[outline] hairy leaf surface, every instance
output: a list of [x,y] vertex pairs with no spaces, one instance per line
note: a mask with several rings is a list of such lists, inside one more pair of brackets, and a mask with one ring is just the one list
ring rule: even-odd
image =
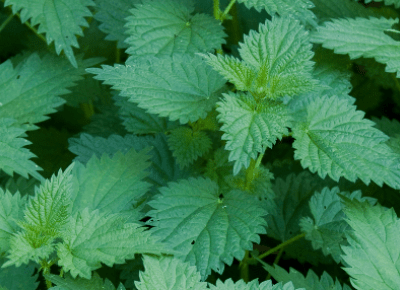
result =
[[111,159],[105,152],[99,160],[96,156],[92,157],[85,166],[78,162],[73,172],[75,189],[72,198],[73,202],[72,213],[73,214],[87,207],[91,210],[98,209],[110,213],[117,213],[132,210],[132,204],[137,201],[144,195],[151,185],[151,184],[142,180],[149,174],[146,170],[151,164],[147,161],[151,156],[147,154],[151,148],[145,149],[139,152],[132,148],[124,154],[117,152]]
[[95,270],[101,267],[101,263],[111,267],[115,264],[121,264],[125,262],[125,259],[133,259],[136,253],[145,253],[157,255],[163,254],[174,254],[174,252],[168,249],[162,244],[156,241],[145,228],[133,223],[125,223],[126,219],[118,214],[108,214],[99,212],[99,210],[91,211],[86,207],[82,212],[76,213],[71,219],[68,229],[64,234],[64,242],[57,244],[57,254],[60,259],[57,263],[64,268],[65,272],[70,271],[72,277],[80,276],[90,280],[92,275],[91,271]]
[[390,19],[370,17],[369,19],[357,17],[356,19],[333,19],[329,22],[325,22],[323,26],[318,27],[317,30],[311,33],[311,41],[317,43],[322,43],[323,47],[333,49],[338,54],[349,54],[351,59],[363,57],[368,58],[375,58],[376,61],[387,65],[386,72],[396,72],[398,77],[400,77],[400,55],[399,48],[400,42],[395,40],[384,32],[390,30],[394,23],[398,23],[400,19]]
[[207,289],[207,282],[200,282],[201,276],[195,266],[190,266],[189,263],[185,263],[178,259],[173,257],[153,257],[145,254],[143,260],[145,271],[140,273],[140,281],[135,281],[135,285],[138,290],[149,290],[172,289],[181,289],[202,290]]
[[231,151],[229,157],[229,161],[236,161],[233,169],[234,175],[238,174],[242,167],[248,168],[251,160],[257,158],[258,153],[263,153],[267,147],[271,148],[275,144],[277,139],[281,139],[284,134],[288,134],[288,129],[291,125],[291,118],[284,105],[270,101],[262,103],[258,103],[248,94],[235,94],[231,92],[227,94],[223,94],[224,98],[219,104],[216,110],[220,113],[217,117],[218,121],[223,123],[221,130],[225,132],[221,139],[228,140],[224,149]]
[[336,96],[330,97],[323,96],[312,101],[307,108],[307,116],[293,128],[293,135],[296,140],[293,144],[295,150],[295,159],[300,159],[303,167],[308,167],[312,173],[318,172],[322,179],[327,175],[337,182],[341,176],[353,182],[358,178],[368,185],[371,180],[381,186],[384,182],[396,189],[400,188],[400,156],[396,154],[384,143],[389,138],[385,134],[373,127],[374,123],[364,118],[364,113],[358,110],[345,99],[340,99]]
[[180,252],[177,257],[196,266],[204,280],[211,273],[211,269],[220,273],[224,270],[224,263],[231,265],[234,257],[239,260],[243,259],[246,250],[252,250],[252,242],[260,243],[259,233],[265,233],[265,222],[262,216],[266,214],[265,210],[261,208],[261,203],[241,190],[233,190],[223,193],[223,198],[216,182],[200,177],[169,183],[168,187],[159,188],[161,195],[148,203],[155,209],[146,214],[152,218],[148,223],[154,227],[151,231],[171,248]]
[[221,44],[227,42],[223,39],[226,35],[223,31],[223,26],[219,25],[218,21],[209,15],[205,14],[200,14],[190,15],[194,12],[193,1],[189,0],[143,0],[143,5],[136,5],[136,8],[129,11],[134,15],[126,18],[128,22],[126,26],[128,37],[125,42],[130,46],[125,53],[136,56],[151,55],[159,56],[164,55],[171,55],[175,53],[186,53],[205,52],[217,49],[221,49]]
[[77,69],[78,65],[73,52],[72,47],[80,48],[75,35],[83,36],[82,27],[87,27],[89,26],[84,17],[90,17],[93,15],[87,7],[96,5],[92,0],[11,0],[6,0],[4,6],[12,5],[12,10],[14,14],[21,10],[20,15],[22,24],[30,19],[32,27],[39,24],[38,33],[45,33],[47,44],[50,44],[54,41],[56,51],[58,55],[63,51],[72,65]]
[[308,33],[298,21],[289,17],[283,17],[273,16],[271,21],[267,19],[264,24],[260,24],[258,32],[251,30],[249,34],[244,36],[244,42],[240,44],[239,53],[245,63],[258,73],[254,80],[252,94],[261,98],[265,97],[274,99],[286,95],[290,96],[309,91],[318,86],[318,81],[312,78],[312,71],[314,63],[310,60],[313,55],[312,46],[310,42]]
[[302,273],[292,268],[290,268],[289,272],[277,265],[271,266],[263,262],[263,266],[271,275],[274,279],[280,282],[286,283],[291,281],[295,287],[300,287],[309,290],[352,290],[347,284],[343,284],[343,288],[341,285],[337,278],[336,278],[335,282],[333,279],[328,273],[324,271],[320,279],[311,268],[305,277]]
[[7,118],[0,118],[0,169],[12,177],[14,172],[15,172],[28,179],[28,174],[41,181],[43,178],[37,171],[43,169],[30,160],[30,159],[36,156],[27,149],[22,147],[31,144],[31,142],[20,137],[21,135],[25,133],[25,130],[20,128],[15,122],[15,120]]
[[58,96],[69,93],[68,87],[75,85],[75,82],[82,79],[81,75],[85,74],[84,68],[99,63],[100,58],[94,59],[82,60],[82,56],[77,57],[81,68],[75,69],[66,61],[49,54],[40,57],[38,53],[23,54],[23,59],[14,68],[12,62],[8,60],[0,65],[0,117],[11,118],[15,119],[22,126],[28,130],[38,129],[33,124],[41,122],[50,118],[44,115],[56,112],[55,108],[65,103],[63,99]]
[[341,203],[341,199],[338,193],[352,199],[356,198],[358,200],[368,200],[372,204],[376,203],[376,199],[370,198],[362,198],[360,190],[352,193],[344,192],[340,192],[339,188],[335,187],[330,190],[327,186],[320,192],[316,192],[311,198],[309,203],[311,212],[313,219],[307,217],[303,217],[299,224],[303,232],[306,232],[306,239],[310,240],[314,249],[321,249],[325,256],[331,254],[336,263],[340,263],[342,253],[339,246],[345,242],[345,233],[351,230],[345,220],[345,215],[343,211],[343,207]]
[[316,26],[315,16],[310,9],[315,7],[312,1],[308,0],[253,0],[238,0],[239,3],[243,3],[249,8],[254,8],[258,11],[261,11],[261,9],[265,9],[270,15],[277,13],[282,16],[288,16],[295,17],[303,22],[312,24]]
[[129,46],[125,41],[128,36],[126,33],[126,28],[124,27],[127,22],[126,18],[132,14],[128,11],[136,6],[134,4],[140,4],[142,0],[115,0],[111,1],[107,0],[96,0],[96,8],[97,12],[94,16],[94,18],[102,23],[98,28],[107,35],[105,39],[111,41],[117,41],[117,48],[128,48]]
[[131,59],[127,61],[126,66],[120,65],[115,65],[114,67],[103,65],[102,69],[92,68],[86,71],[96,74],[95,79],[103,80],[105,84],[113,85],[113,88],[121,91],[121,96],[127,97],[132,102],[137,103],[140,108],[146,109],[148,113],[157,114],[162,117],[168,117],[172,121],[179,120],[181,124],[187,124],[189,121],[194,122],[207,116],[207,112],[211,111],[224,87],[225,81],[218,76],[218,73],[211,69],[199,56],[181,55],[175,55],[172,57],[166,57],[162,58],[150,57],[142,59]]
[[342,247],[345,254],[342,259],[349,265],[344,269],[351,277],[350,281],[353,287],[360,290],[366,290],[381,289],[383,290],[396,289],[400,287],[400,265],[399,261],[400,253],[400,248],[397,246],[400,239],[400,222],[393,209],[386,210],[380,205],[372,206],[366,202],[361,202],[347,199],[345,202],[345,213],[348,218],[349,225],[353,228],[354,232],[347,235],[349,246]]

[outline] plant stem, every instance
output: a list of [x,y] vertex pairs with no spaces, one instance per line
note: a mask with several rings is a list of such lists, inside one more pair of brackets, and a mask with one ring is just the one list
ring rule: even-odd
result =
[[0,27],[0,32],[2,31],[11,20],[13,18],[13,14],[11,14],[2,24]]
[[[282,247],[279,251],[279,252],[274,261],[273,264],[278,264],[279,261],[283,253],[284,247]],[[270,280],[271,276],[271,275],[272,274],[268,273],[266,280]]]
[[221,22],[225,19],[226,15],[227,15],[234,4],[235,4],[236,0],[231,0],[230,2],[224,11],[220,18],[221,20]]
[[262,159],[264,155],[264,153],[263,151],[258,157],[256,162],[254,159],[251,159],[249,167],[246,170],[246,177],[245,186],[245,190],[249,190],[251,184],[254,179],[255,173],[260,164]]
[[239,266],[240,270],[240,277],[247,283],[249,280],[249,266],[248,262],[249,258],[249,251],[246,251],[245,254],[244,259],[240,262]]
[[264,253],[259,256],[258,255],[258,259],[262,259],[282,248],[283,248],[288,245],[304,237],[305,237],[306,233],[302,233],[282,243],[275,247]]
[[220,20],[220,13],[219,4],[219,0],[213,0],[213,11],[214,17],[216,20]]

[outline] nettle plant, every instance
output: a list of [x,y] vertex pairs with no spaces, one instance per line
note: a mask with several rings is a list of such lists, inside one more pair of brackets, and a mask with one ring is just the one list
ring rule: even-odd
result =
[[0,123],[0,259],[0,289],[190,289],[391,289],[400,289],[400,224],[395,211],[400,209],[400,123],[390,115],[399,104],[400,48],[397,12],[400,0],[385,0],[386,7],[374,7],[348,0],[233,0],[229,2],[162,0],[6,0],[1,8]]

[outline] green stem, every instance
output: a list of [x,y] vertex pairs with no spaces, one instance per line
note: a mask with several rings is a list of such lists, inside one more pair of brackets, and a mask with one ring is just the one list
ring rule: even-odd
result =
[[249,190],[251,184],[254,179],[255,173],[257,172],[257,168],[258,168],[264,155],[264,153],[260,153],[256,161],[253,159],[251,159],[249,167],[246,170],[246,177],[245,186],[245,190]]
[[249,258],[249,251],[247,251],[246,250],[244,259],[241,261],[239,265],[241,278],[247,283],[249,280],[249,266],[248,262]]
[[219,0],[213,0],[213,11],[214,17],[216,20],[220,20],[220,13],[219,4]]
[[13,14],[11,14],[2,24],[0,27],[0,32],[2,31],[11,20],[13,18]]
[[225,19],[226,15],[227,15],[234,4],[235,4],[236,0],[231,0],[227,7],[226,8],[221,16],[220,15],[221,22]]
[[273,253],[290,244],[304,237],[305,237],[306,233],[302,233],[282,243],[275,247],[264,253],[259,256],[258,255],[258,259],[262,259]]
[[[279,252],[275,259],[273,264],[278,264],[281,257],[283,253],[284,247],[282,247],[279,251]],[[268,273],[266,280],[270,280],[271,276],[271,275],[272,274]]]

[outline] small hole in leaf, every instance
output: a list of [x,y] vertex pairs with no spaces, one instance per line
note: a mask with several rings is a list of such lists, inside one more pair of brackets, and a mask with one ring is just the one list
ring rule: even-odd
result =
[[219,197],[221,200],[223,198],[223,194],[220,194]]
[[324,205],[324,209],[327,209],[326,205],[325,207]]
[[289,231],[289,235],[292,235],[292,231]]
[[20,75],[17,75],[17,79],[20,79]]
[[195,243],[194,239],[191,243],[193,246]]

